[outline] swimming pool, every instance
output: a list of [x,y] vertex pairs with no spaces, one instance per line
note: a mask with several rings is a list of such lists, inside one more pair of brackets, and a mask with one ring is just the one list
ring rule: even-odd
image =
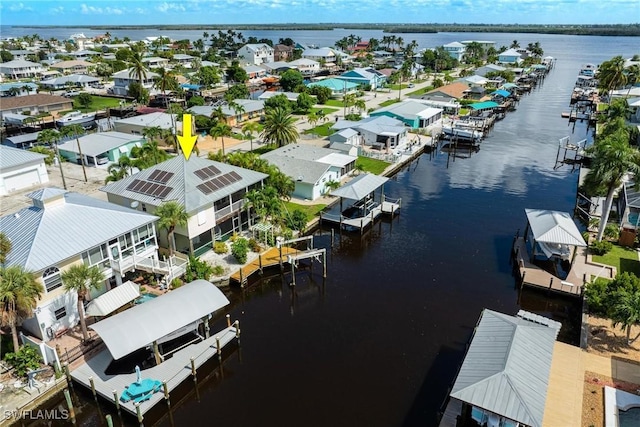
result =
[[157,297],[157,295],[149,293],[144,293],[139,297],[134,300],[135,305],[136,304],[141,304],[145,302],[147,302]]

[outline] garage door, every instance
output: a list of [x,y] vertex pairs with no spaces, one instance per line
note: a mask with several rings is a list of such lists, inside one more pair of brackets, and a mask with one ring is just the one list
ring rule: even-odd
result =
[[4,184],[6,192],[8,193],[24,188],[30,187],[34,185],[40,184],[40,180],[39,175],[37,169],[26,171],[21,173],[4,178]]

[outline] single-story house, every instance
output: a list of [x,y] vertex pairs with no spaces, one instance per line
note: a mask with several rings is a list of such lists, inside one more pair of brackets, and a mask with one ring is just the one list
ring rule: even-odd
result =
[[[237,110],[226,104],[220,107],[226,118],[226,121],[229,126],[237,126],[239,123],[259,117],[264,114],[264,101],[260,100],[237,99],[233,101],[238,105],[238,110]],[[219,107],[207,106],[193,106],[186,110],[196,115],[201,115],[211,117],[212,113]]]
[[267,76],[267,72],[266,69],[260,66],[249,64],[251,65],[246,65],[242,67],[245,71],[246,72],[249,79],[255,79],[262,78]]
[[80,74],[88,74],[90,66],[95,68],[96,64],[81,60],[71,60],[69,61],[64,61],[58,62],[50,66],[51,69],[58,70],[63,73]]
[[488,80],[484,77],[476,74],[476,75],[469,76],[465,77],[459,79],[459,81],[466,84],[473,85],[483,86],[487,84]]
[[399,120],[411,128],[416,129],[425,128],[441,120],[443,111],[442,109],[427,106],[424,104],[411,100],[404,100],[404,101],[386,106],[369,113],[371,117],[384,116],[392,117]]
[[331,145],[330,148],[334,148],[333,145],[334,143],[343,144],[351,146],[357,146],[362,143],[362,139],[360,133],[356,129],[350,128],[345,128],[329,136],[329,140]]
[[44,88],[53,90],[66,88],[70,83],[75,87],[87,87],[94,83],[98,83],[100,80],[99,78],[87,75],[81,74],[73,74],[55,78],[41,81],[40,83]]
[[474,421],[473,425],[504,426],[514,427],[519,426],[542,427],[544,418],[553,356],[557,335],[561,327],[561,323],[521,310],[516,317],[486,309],[482,313],[474,330],[472,339],[449,396],[462,403],[461,417],[467,419],[461,421],[463,425],[470,425]]
[[15,97],[3,98],[0,107],[0,119],[6,113],[22,114],[35,116],[41,113],[53,113],[58,111],[73,110],[73,100],[60,96],[40,93],[38,94]]
[[285,95],[289,101],[294,102],[296,102],[300,94],[301,93],[291,92],[285,92],[269,91],[265,91],[257,98],[260,100],[264,101],[271,98],[275,96]]
[[465,98],[465,91],[470,87],[465,83],[459,82],[455,82],[450,84],[436,88],[420,96],[421,99],[427,99],[425,100],[433,99],[441,101],[459,100]]
[[0,97],[10,97],[12,92],[17,92],[15,96],[22,96],[32,94],[36,94],[38,87],[35,83],[27,82],[13,82],[9,83],[4,83],[0,84]]
[[357,131],[360,135],[360,140],[362,144],[383,150],[384,149],[392,149],[407,142],[408,129],[402,121],[385,115],[373,116],[358,121],[338,120],[331,128],[340,131],[347,129],[352,129]]
[[332,97],[341,97],[347,94],[356,92],[359,85],[345,80],[341,80],[336,78],[329,78],[307,84],[308,87],[312,87],[317,86],[326,87],[332,90]]
[[148,69],[149,68],[163,68],[169,65],[169,60],[168,58],[158,57],[153,56],[151,57],[146,57],[142,59],[142,61]]
[[190,55],[177,53],[173,55],[172,61],[187,68],[191,68],[194,57]]
[[382,87],[386,81],[386,76],[373,68],[355,68],[345,72],[341,75],[337,77],[337,79],[344,80],[363,86],[369,86],[373,90]]
[[[173,200],[184,206],[189,218],[186,226],[178,226],[175,231],[175,241],[178,251],[195,255],[199,255],[212,249],[212,242],[247,228],[251,213],[243,209],[245,194],[249,191],[262,187],[267,175],[262,173],[194,156],[187,161],[184,156],[180,155],[101,188],[106,193],[109,201],[122,206],[129,206],[136,200],[138,210],[153,213],[164,201]],[[161,247],[168,247],[167,233],[163,232],[160,236]]]
[[[29,194],[33,205],[17,212],[0,218],[0,228],[12,243],[12,249],[7,256],[5,266],[19,266],[34,273],[37,281],[43,285],[44,291],[31,318],[24,320],[22,327],[43,341],[47,341],[64,332],[78,323],[77,293],[64,291],[61,274],[73,265],[98,266],[106,279],[99,289],[91,291],[89,298],[94,298],[123,283],[124,272],[135,270],[142,259],[159,266],[159,261],[154,223],[157,217],[98,199],[56,188],[44,188]],[[169,280],[183,273],[186,260],[174,263],[170,268],[164,265],[163,272]]]
[[162,112],[154,112],[156,113],[144,114],[128,118],[113,120],[113,130],[119,132],[127,134],[142,135],[144,129],[150,127],[159,127],[162,129],[181,129],[181,122],[177,122],[177,114],[169,114]]
[[[112,77],[114,81],[114,85],[112,89],[114,94],[118,95],[127,96],[128,94],[128,88],[130,84],[134,82],[139,83],[139,79],[135,77],[131,70],[132,68],[122,70],[113,74]],[[150,71],[146,71],[146,75],[142,82],[144,87],[149,90],[153,88],[155,80],[153,80],[159,76],[157,74]]]
[[49,181],[47,170],[44,160],[47,156],[26,150],[18,149],[0,145],[0,197],[16,191],[46,183]]
[[0,74],[1,74],[10,79],[16,79],[37,77],[44,70],[41,64],[21,59],[14,59],[14,60],[2,63],[0,63]]
[[100,55],[100,52],[89,50],[80,50],[76,51],[67,53],[67,55],[75,57],[78,60],[87,59],[92,57],[93,56]]
[[264,68],[268,73],[276,74],[280,74],[290,69],[297,69],[296,65],[291,65],[290,63],[281,61],[276,61],[274,62],[260,64],[260,67]]
[[502,63],[513,64],[518,64],[523,61],[522,54],[515,49],[509,49],[499,54],[498,58],[498,62]]
[[475,75],[479,75],[480,76],[485,77],[487,73],[494,72],[499,72],[504,71],[508,68],[495,64],[487,64],[481,67],[480,67],[475,70]]
[[[9,137],[5,137],[1,144],[8,147],[13,148],[24,150],[31,148],[36,145],[38,136],[40,132],[31,132],[33,133],[28,133],[16,135]],[[24,117],[29,117],[28,115]]]
[[303,199],[313,200],[330,191],[328,183],[340,180],[355,167],[357,156],[352,156],[336,150],[300,144],[289,144],[264,154],[260,156],[271,164],[276,166],[286,175],[295,181],[295,188],[292,196]]
[[[77,139],[72,139],[58,146],[59,151],[61,156],[70,161],[75,162],[80,162],[80,150],[86,164],[99,165],[98,158],[107,158],[109,162],[117,162],[122,155],[129,155],[133,147],[141,147],[146,141],[139,135],[111,131],[113,132],[102,132],[87,134]],[[90,157],[94,161],[88,161]],[[78,141],[80,145],[78,149]]]
[[[334,141],[336,142],[331,142],[329,148],[343,153],[352,156],[358,156],[360,151],[358,146],[350,142],[342,142]],[[336,133],[333,135],[337,135],[343,132],[354,131],[351,129],[346,129]],[[357,131],[355,135],[358,135]]]

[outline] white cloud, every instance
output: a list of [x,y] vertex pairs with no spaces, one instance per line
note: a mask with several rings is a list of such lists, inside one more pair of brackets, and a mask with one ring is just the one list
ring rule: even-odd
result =
[[16,3],[12,4],[8,7],[9,10],[13,12],[26,11],[33,11],[33,7],[27,6],[23,3],[21,1],[20,3]]
[[83,3],[80,11],[82,14],[93,15],[122,15],[126,12],[124,9],[107,7],[101,8],[103,7],[88,6]]
[[183,4],[173,3],[164,2],[155,7],[157,10],[164,13],[173,12],[184,12],[186,9]]
[[54,7],[49,10],[54,14],[62,14],[66,11],[65,10],[63,6],[57,6],[59,7]]

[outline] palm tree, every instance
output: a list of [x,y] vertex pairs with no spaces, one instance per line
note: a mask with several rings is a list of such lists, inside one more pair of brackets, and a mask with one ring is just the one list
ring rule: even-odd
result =
[[134,78],[138,80],[142,89],[143,87],[143,83],[147,76],[147,70],[143,61],[143,56],[142,52],[138,51],[133,51],[130,58],[131,66],[129,73],[129,77]]
[[77,309],[80,321],[83,339],[86,342],[89,338],[87,331],[84,309],[84,302],[90,291],[99,289],[103,284],[105,280],[105,276],[98,265],[90,266],[83,264],[78,264],[71,267],[63,273],[61,277],[64,288],[67,292],[75,291],[77,294]]
[[260,130],[260,124],[256,122],[248,122],[243,125],[242,129],[244,137],[250,139],[250,151],[253,151],[253,145],[254,133],[258,133]]
[[167,201],[159,206],[153,214],[159,217],[158,226],[161,228],[167,229],[170,255],[173,255],[176,248],[175,238],[174,234],[177,226],[183,227],[187,225],[189,217],[183,205],[175,201]]
[[606,193],[606,197],[597,237],[597,241],[601,241],[608,220],[616,190],[620,187],[623,177],[628,173],[635,175],[640,174],[640,152],[635,148],[630,146],[627,138],[620,132],[606,136],[588,149],[592,156],[592,166],[585,178],[584,184],[591,194],[601,194]]
[[66,191],[67,187],[66,182],[62,165],[62,159],[59,152],[57,144],[61,137],[60,133],[53,129],[45,129],[39,133],[37,138],[37,142],[47,144],[55,147],[56,156],[58,160],[58,163],[63,184],[63,187]]
[[346,118],[347,112],[347,108],[351,107],[355,104],[356,100],[356,95],[354,94],[344,94],[343,98],[344,110],[344,115]]
[[165,108],[168,108],[168,100],[166,96],[166,90],[176,90],[178,86],[178,82],[175,76],[164,68],[159,68],[156,72],[159,76],[155,78],[154,86],[162,92],[165,103]]
[[292,115],[288,113],[288,111],[281,107],[277,107],[269,110],[266,114],[262,136],[264,141],[269,144],[276,144],[280,147],[296,141],[298,137],[298,132],[294,124],[295,120]]
[[623,57],[619,55],[608,61],[603,62],[600,67],[598,72],[599,88],[606,91],[610,96],[610,92],[614,89],[625,85],[627,81],[627,75],[625,69],[625,61]]
[[517,40],[513,40],[510,46],[510,48],[516,49],[520,47],[520,45],[518,41]]
[[621,291],[617,298],[616,302],[612,309],[612,314],[613,326],[617,327],[619,324],[624,331],[626,328],[626,334],[627,344],[630,345],[638,338],[631,340],[630,335],[632,326],[640,323],[640,290],[638,289]]
[[211,136],[216,139],[221,137],[222,147],[222,151],[223,157],[225,154],[225,144],[224,137],[232,137],[232,130],[230,126],[223,122],[217,122],[209,131]]
[[362,99],[358,99],[354,102],[354,106],[360,113],[361,115],[366,109],[366,104],[364,100]]
[[133,168],[134,164],[130,157],[123,155],[119,157],[117,164],[113,164],[109,166],[108,171],[109,174],[105,180],[105,185],[109,182],[115,182],[120,180],[128,176],[133,174]]
[[84,129],[81,125],[77,124],[73,124],[68,126],[64,126],[59,133],[63,136],[75,136],[77,146],[79,155],[81,160],[81,164],[83,172],[85,182],[88,182],[84,159],[79,140],[79,135],[86,133]]
[[12,246],[12,244],[9,238],[2,232],[0,232],[0,265],[2,265],[3,266],[6,261],[7,256],[11,250]]
[[14,348],[16,352],[20,347],[18,339],[17,327],[19,319],[31,317],[33,309],[36,307],[41,295],[44,291],[42,284],[37,281],[33,273],[26,271],[20,266],[0,267],[0,323],[5,326],[9,326],[12,333]]

